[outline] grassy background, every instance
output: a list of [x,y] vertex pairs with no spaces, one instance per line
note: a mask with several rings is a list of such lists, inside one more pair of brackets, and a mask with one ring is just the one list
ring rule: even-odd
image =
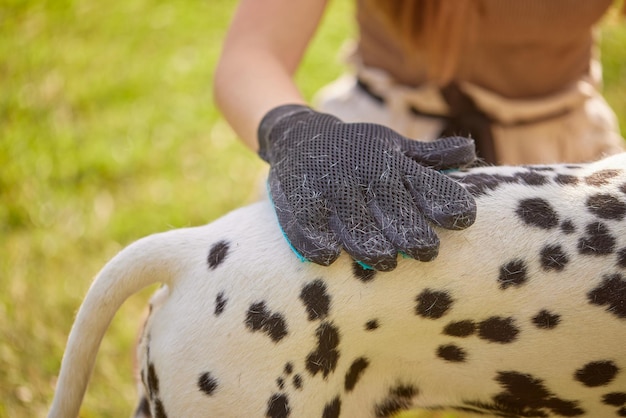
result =
[[[211,80],[223,36],[235,6],[234,0],[109,0],[3,0],[0,15],[0,417],[42,417],[51,398],[64,345],[75,312],[94,275],[121,247],[147,234],[172,228],[203,224],[253,199],[263,164],[238,142],[212,103]],[[135,391],[131,373],[131,349],[150,288],[126,303],[103,342],[96,370],[82,412],[83,417],[127,417],[134,404]],[[334,0],[297,77],[306,97],[342,72],[336,52],[343,39],[353,32],[351,0]],[[626,129],[626,25],[613,14],[602,27],[606,96],[621,117],[622,130]]]

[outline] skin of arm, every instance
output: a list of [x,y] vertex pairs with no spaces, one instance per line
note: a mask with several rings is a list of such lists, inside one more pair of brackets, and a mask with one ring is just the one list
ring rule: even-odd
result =
[[215,102],[230,125],[246,145],[253,151],[258,150],[257,129],[260,121],[267,112],[277,106],[290,103],[306,104],[293,80],[293,76],[312,37],[322,17],[327,0],[242,0],[239,4],[225,39],[221,56],[215,72],[214,83]]

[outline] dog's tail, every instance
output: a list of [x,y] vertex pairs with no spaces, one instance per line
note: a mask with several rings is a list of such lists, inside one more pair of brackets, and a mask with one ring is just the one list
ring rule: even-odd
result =
[[189,243],[185,241],[181,235],[186,230],[174,230],[168,232],[152,235],[135,242],[123,250],[105,265],[92,284],[79,310],[70,334],[63,358],[54,398],[48,418],[70,418],[77,417],[92,371],[101,341],[112,319],[124,301],[132,295],[147,286],[158,282],[170,284],[181,268],[180,262],[182,255]]

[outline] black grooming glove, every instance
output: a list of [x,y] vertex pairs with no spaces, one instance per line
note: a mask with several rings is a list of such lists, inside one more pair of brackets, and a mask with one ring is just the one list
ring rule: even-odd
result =
[[270,164],[269,189],[281,228],[293,249],[304,258],[322,265],[330,265],[339,255],[342,247],[356,260],[377,270],[386,271],[395,269],[398,251],[421,261],[433,260],[438,254],[439,240],[429,223],[445,228],[459,230],[469,226],[475,221],[476,209],[474,199],[463,187],[437,170],[461,167],[475,161],[474,142],[463,137],[450,137],[431,142],[421,142],[410,140],[381,125],[366,123],[345,123],[331,115],[320,113],[301,105],[285,105],[273,109],[265,115],[258,129],[259,155]]

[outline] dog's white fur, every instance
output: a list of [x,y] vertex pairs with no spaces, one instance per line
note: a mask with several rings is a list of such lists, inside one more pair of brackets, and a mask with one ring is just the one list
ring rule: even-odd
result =
[[[142,364],[153,363],[159,372],[158,395],[170,417],[243,417],[264,416],[273,393],[287,393],[291,417],[321,416],[325,405],[338,395],[341,400],[341,417],[373,417],[374,404],[382,402],[392,386],[409,382],[420,390],[411,402],[416,407],[460,406],[466,400],[488,400],[503,389],[492,378],[497,370],[517,370],[542,379],[559,398],[577,401],[590,417],[616,417],[616,407],[600,403],[603,393],[626,392],[626,321],[601,306],[588,304],[588,293],[608,275],[617,273],[615,256],[580,255],[576,245],[586,226],[598,218],[585,207],[588,196],[599,191],[624,196],[617,189],[626,183],[624,171],[601,187],[582,184],[577,186],[506,184],[479,198],[477,222],[465,231],[437,230],[442,245],[437,259],[427,264],[403,259],[392,273],[377,273],[374,280],[364,282],[354,278],[352,260],[344,254],[330,268],[300,262],[293,254],[279,231],[270,203],[263,202],[239,209],[208,225],[156,234],[135,242],[112,259],[98,275],[87,294],[71,330],[49,418],[77,417],[102,337],[118,308],[127,298],[144,287],[159,282],[165,284],[148,324],[141,352]],[[470,319],[480,321],[493,316],[514,317],[520,336],[511,345],[485,341],[474,336],[460,339],[441,334],[448,322]],[[326,376],[306,372],[304,361],[316,345],[316,331],[323,320],[335,325],[341,334],[337,369]],[[567,235],[557,228],[547,230],[526,225],[515,214],[520,198],[544,197],[561,216],[573,220],[577,233]],[[276,343],[263,332],[251,332],[245,323],[248,307],[263,300],[270,311],[281,313],[286,321],[288,335]],[[441,320],[415,316],[415,297],[424,289],[449,290],[455,304]],[[332,301],[327,319],[309,320],[299,295],[305,284],[322,278]],[[621,369],[610,385],[589,389],[572,377],[583,364],[608,358]],[[521,258],[527,262],[529,280],[522,286],[502,289],[497,281],[499,268],[507,261]],[[537,260],[543,245],[557,242],[570,257],[563,271],[545,271]],[[558,168],[582,178],[601,169],[626,169],[626,153],[580,168]],[[363,356],[369,358],[369,365],[352,392],[344,390],[344,377],[353,359]],[[435,356],[438,345],[457,342],[469,355],[466,363],[447,362]],[[558,313],[563,321],[553,330],[539,329],[531,324],[531,318],[544,308]],[[212,245],[223,240],[230,246],[224,261],[213,269],[207,266],[207,255]],[[215,394],[208,396],[197,389],[198,375],[207,371],[219,381]],[[607,220],[619,248],[626,247],[626,220]],[[220,291],[228,298],[223,314],[215,316],[215,298]],[[519,168],[495,167],[478,169],[473,172],[508,174]],[[302,389],[295,389],[289,379],[299,372],[305,380]],[[375,317],[381,328],[367,333],[363,325]],[[288,362],[294,365],[293,375],[285,375],[284,367]],[[277,378],[285,378],[285,389],[277,388]]]

